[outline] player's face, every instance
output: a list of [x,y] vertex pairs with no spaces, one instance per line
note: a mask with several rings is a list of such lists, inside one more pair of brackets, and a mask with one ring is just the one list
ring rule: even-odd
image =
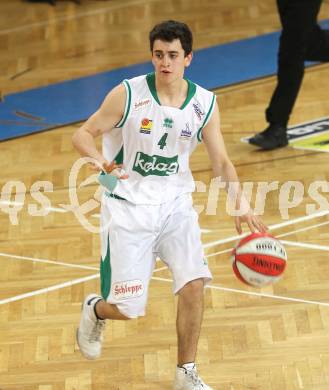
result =
[[168,42],[160,40],[155,40],[154,42],[152,56],[152,62],[155,68],[156,75],[164,82],[172,82],[180,78],[183,78],[184,74],[185,67],[189,66],[191,62],[192,58],[192,53],[186,56],[182,47],[181,43],[179,39],[176,39],[171,42]]

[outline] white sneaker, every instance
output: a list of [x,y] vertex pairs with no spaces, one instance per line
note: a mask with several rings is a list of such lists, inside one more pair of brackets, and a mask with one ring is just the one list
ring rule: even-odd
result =
[[101,351],[103,338],[102,334],[105,328],[105,320],[101,320],[97,319],[94,311],[94,307],[97,302],[103,299],[103,298],[95,294],[91,294],[86,297],[82,307],[81,317],[79,327],[76,335],[78,344],[81,352],[85,358],[90,359],[96,359],[101,355]]
[[178,367],[176,369],[176,376],[174,384],[173,390],[213,390],[212,388],[205,384],[201,378],[199,376],[195,367],[192,369],[188,370],[184,368]]

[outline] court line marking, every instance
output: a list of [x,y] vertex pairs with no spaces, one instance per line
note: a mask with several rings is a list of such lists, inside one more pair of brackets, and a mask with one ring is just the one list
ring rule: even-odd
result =
[[153,273],[158,272],[165,270],[168,270],[168,267],[166,266],[162,267],[159,268],[154,270]]
[[212,253],[208,255],[204,256],[207,258],[208,258],[218,255],[230,252],[232,251],[233,247],[231,248],[229,248],[218,252]]
[[[47,263],[57,265],[68,266],[66,267],[85,269],[98,271],[100,269],[97,267],[95,267],[75,264],[58,261],[43,259],[36,258],[16,255],[4,253],[0,253],[0,257],[7,257],[15,259],[24,260],[28,260],[43,263]],[[284,237],[300,232],[308,230],[329,224],[329,220],[318,224],[299,229],[286,233],[277,236],[277,238]],[[204,257],[208,258],[225,253],[229,252],[234,248],[230,248],[224,250],[207,255]],[[166,268],[165,266],[161,269],[154,270],[157,272]],[[287,242],[292,243],[292,240]],[[313,245],[312,243],[307,245]]]
[[[13,302],[45,293],[46,293],[77,284],[92,280],[100,277],[100,273],[89,275],[89,276],[69,281],[45,288],[22,294],[12,297],[0,300],[0,305]],[[306,300],[290,297],[281,296],[242,290],[230,288],[222,287],[214,285],[210,285],[205,287],[207,288],[247,295],[257,296],[261,297],[294,302],[306,304],[312,304],[322,306],[329,307],[329,303],[322,302],[309,300]],[[168,282],[173,283],[172,279],[163,278],[159,277],[152,277],[153,280]]]
[[[97,274],[91,275],[71,281],[62,283],[57,285],[38,290],[2,300],[0,300],[0,305],[44,293],[87,281],[94,279],[100,276],[98,272]],[[286,297],[267,294],[222,287],[212,285],[206,287],[209,288],[249,295],[278,299],[303,303],[320,305],[329,307],[329,303],[325,303],[316,301],[303,300],[295,298]],[[98,268],[89,266],[78,265],[69,263],[55,261],[15,255],[10,254],[0,253],[0,257],[8,257],[21,260],[27,260],[37,262],[61,265],[73,268],[76,268],[92,270],[98,270]],[[294,246],[307,247],[311,249],[329,250],[329,247],[312,244],[301,243],[290,241],[285,241],[281,241],[288,245]],[[299,231],[303,231],[328,224],[329,222],[327,221],[322,223],[310,226],[280,235],[281,237],[291,235]],[[307,219],[307,220],[328,214],[329,212],[322,212],[313,214],[310,216],[298,218],[293,221],[287,221],[291,224]],[[219,254],[228,252],[232,250],[231,248],[211,254],[205,257],[212,257]],[[152,279],[161,281],[172,282],[172,280],[158,277],[152,277]],[[167,267],[162,267],[160,268],[153,271],[158,272],[167,269]],[[273,226],[278,226],[283,224],[271,225]]]
[[[133,5],[137,5],[144,2],[144,0],[132,0],[125,3],[119,2],[108,7],[101,8],[84,12],[78,12],[73,15],[63,16],[29,24],[24,25],[13,28],[5,29],[0,31],[0,35],[7,34],[7,33],[23,31],[35,27],[42,27],[57,23],[78,19],[89,16],[94,16],[99,14],[103,14],[107,12],[114,11],[118,9]],[[155,0],[148,0],[153,2],[157,0]]]
[[69,263],[62,262],[60,261],[56,261],[44,259],[35,258],[31,257],[21,256],[4,253],[0,253],[0,257],[7,257],[20,260],[27,260],[35,262],[44,263],[55,265],[60,265],[72,268],[76,268],[88,270],[94,270],[98,271],[99,269],[100,268],[96,267],[81,265]]
[[289,235],[297,233],[302,232],[315,228],[327,225],[329,224],[329,221],[328,221],[317,224],[308,226],[307,227],[298,229],[291,232],[284,233],[276,236],[278,238],[284,237]]
[[[100,277],[99,273],[91,275],[49,287],[37,290],[2,300],[0,300],[0,305],[20,300],[52,291],[88,281]],[[273,295],[268,294],[229,288],[212,285],[206,287],[208,288],[242,294],[283,300],[301,303],[321,305],[329,307],[329,303],[325,303],[316,301],[304,300],[296,298]],[[288,241],[282,241],[284,244],[289,245],[329,251],[329,247],[327,246],[314,245]],[[29,260],[49,263],[54,264],[68,265],[70,263],[55,262],[49,260],[45,260],[30,258],[26,258],[23,260]],[[153,280],[172,282],[172,279],[161,278],[152,276]],[[231,251],[231,248],[208,256],[208,258],[220,253],[225,253]],[[153,273],[168,269],[168,267],[161,267],[153,271]],[[82,266],[86,269],[98,269],[93,267]],[[73,264],[69,265],[75,268],[81,268],[81,266],[77,266]],[[11,256],[15,258],[23,259],[21,256]],[[0,256],[4,256],[1,253]]]
[[[271,225],[267,228],[270,230],[274,230],[294,224],[307,221],[319,217],[327,215],[329,215],[329,210],[325,210],[320,212],[311,214],[307,216],[297,218],[284,222],[272,225]],[[241,235],[237,235],[222,239],[210,242],[204,245],[203,246],[204,249],[230,242],[240,240],[241,238],[246,236],[248,234],[245,234]]]
[[[296,233],[303,232],[308,230],[326,225],[328,225],[329,224],[329,220],[325,222],[321,223],[292,231],[287,233],[284,233],[280,235],[277,235],[276,238],[279,238],[288,236]],[[209,258],[218,255],[230,252],[233,250],[233,247],[227,249],[213,253],[210,254],[204,257]],[[284,243],[287,242],[292,246],[293,241],[289,241],[279,240]],[[328,250],[326,249],[322,249],[324,248],[322,245],[320,250]],[[306,244],[305,242],[305,245],[315,245],[313,244]],[[318,248],[313,248],[316,249],[320,249]]]
[[[273,230],[293,224],[298,223],[317,218],[318,217],[324,216],[329,214],[329,210],[325,210],[317,213],[314,213],[307,216],[297,218],[284,222],[278,224],[270,225],[268,230]],[[225,239],[217,240],[203,245],[204,250],[205,249],[213,246],[238,240],[247,235],[246,233],[241,235],[237,235],[229,237]],[[49,206],[44,208],[47,210],[62,213],[66,213],[70,211],[63,208]],[[24,203],[20,202],[10,201],[0,201],[0,204],[9,205],[24,206]],[[209,233],[215,231],[208,229],[200,228],[201,233]],[[97,213],[91,216],[99,219],[101,214]],[[294,232],[304,231],[308,229],[308,227],[305,228]],[[329,223],[329,222],[325,222],[317,226],[321,226]]]
[[[100,277],[100,273],[96,273],[98,274],[95,274],[65,282],[52,286],[36,290],[15,296],[1,300],[0,301],[0,305],[1,305],[28,298],[46,293],[67,287],[77,284],[86,282]],[[153,271],[156,272],[163,270],[168,268],[167,267],[163,267]],[[95,270],[97,268],[91,267]],[[50,261],[46,261],[47,263]],[[53,263],[55,262],[50,262]]]
[[[237,289],[222,287],[214,285],[207,285],[206,288],[224,291],[237,293],[239,294],[250,295],[267,298],[290,301],[299,303],[310,304],[318,305],[322,306],[329,307],[329,303],[309,300],[306,300],[295,298],[269,294],[250,291],[241,290]],[[164,278],[156,277],[152,277],[152,279],[160,281],[169,282],[173,282],[171,281],[173,280]]]
[[77,284],[81,283],[101,277],[99,273],[91,275],[82,278],[71,280],[72,281],[65,282],[55,285],[30,292],[22,294],[12,297],[1,300],[0,301],[0,305],[13,302],[45,293],[46,293],[67,287]]
[[325,251],[329,251],[329,246],[320,245],[316,244],[312,244],[299,242],[292,241],[280,240],[283,244],[290,246],[294,246],[309,249],[313,249]]
[[211,229],[208,229],[200,228],[201,233],[207,234],[213,232]]
[[[15,259],[20,260],[32,261],[33,262],[49,264],[54,265],[58,265],[65,266],[71,268],[75,268],[87,270],[99,271],[99,267],[88,266],[63,262],[37,258],[21,256],[4,253],[0,253],[0,257],[6,257]],[[155,269],[153,272],[158,272],[169,269],[167,268],[169,267],[166,266]],[[160,261],[162,259],[157,258],[157,261]]]

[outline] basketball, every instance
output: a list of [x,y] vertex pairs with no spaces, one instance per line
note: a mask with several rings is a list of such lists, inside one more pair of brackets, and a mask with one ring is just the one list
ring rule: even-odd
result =
[[286,251],[282,244],[273,236],[267,233],[260,233],[256,232],[249,235],[240,240],[233,250],[231,257],[231,262],[234,272],[238,279],[244,283],[254,287],[260,287],[277,282],[281,277],[286,267],[287,257]]

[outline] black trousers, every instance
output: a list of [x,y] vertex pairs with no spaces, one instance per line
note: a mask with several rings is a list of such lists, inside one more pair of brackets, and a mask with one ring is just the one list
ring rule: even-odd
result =
[[266,118],[269,123],[276,124],[286,127],[303,79],[304,73],[304,60],[325,62],[329,60],[329,30],[322,30],[317,23],[317,16],[319,12],[322,0],[277,0],[278,9],[282,26],[278,57],[278,62],[277,85],[271,99],[269,106],[266,111]]

